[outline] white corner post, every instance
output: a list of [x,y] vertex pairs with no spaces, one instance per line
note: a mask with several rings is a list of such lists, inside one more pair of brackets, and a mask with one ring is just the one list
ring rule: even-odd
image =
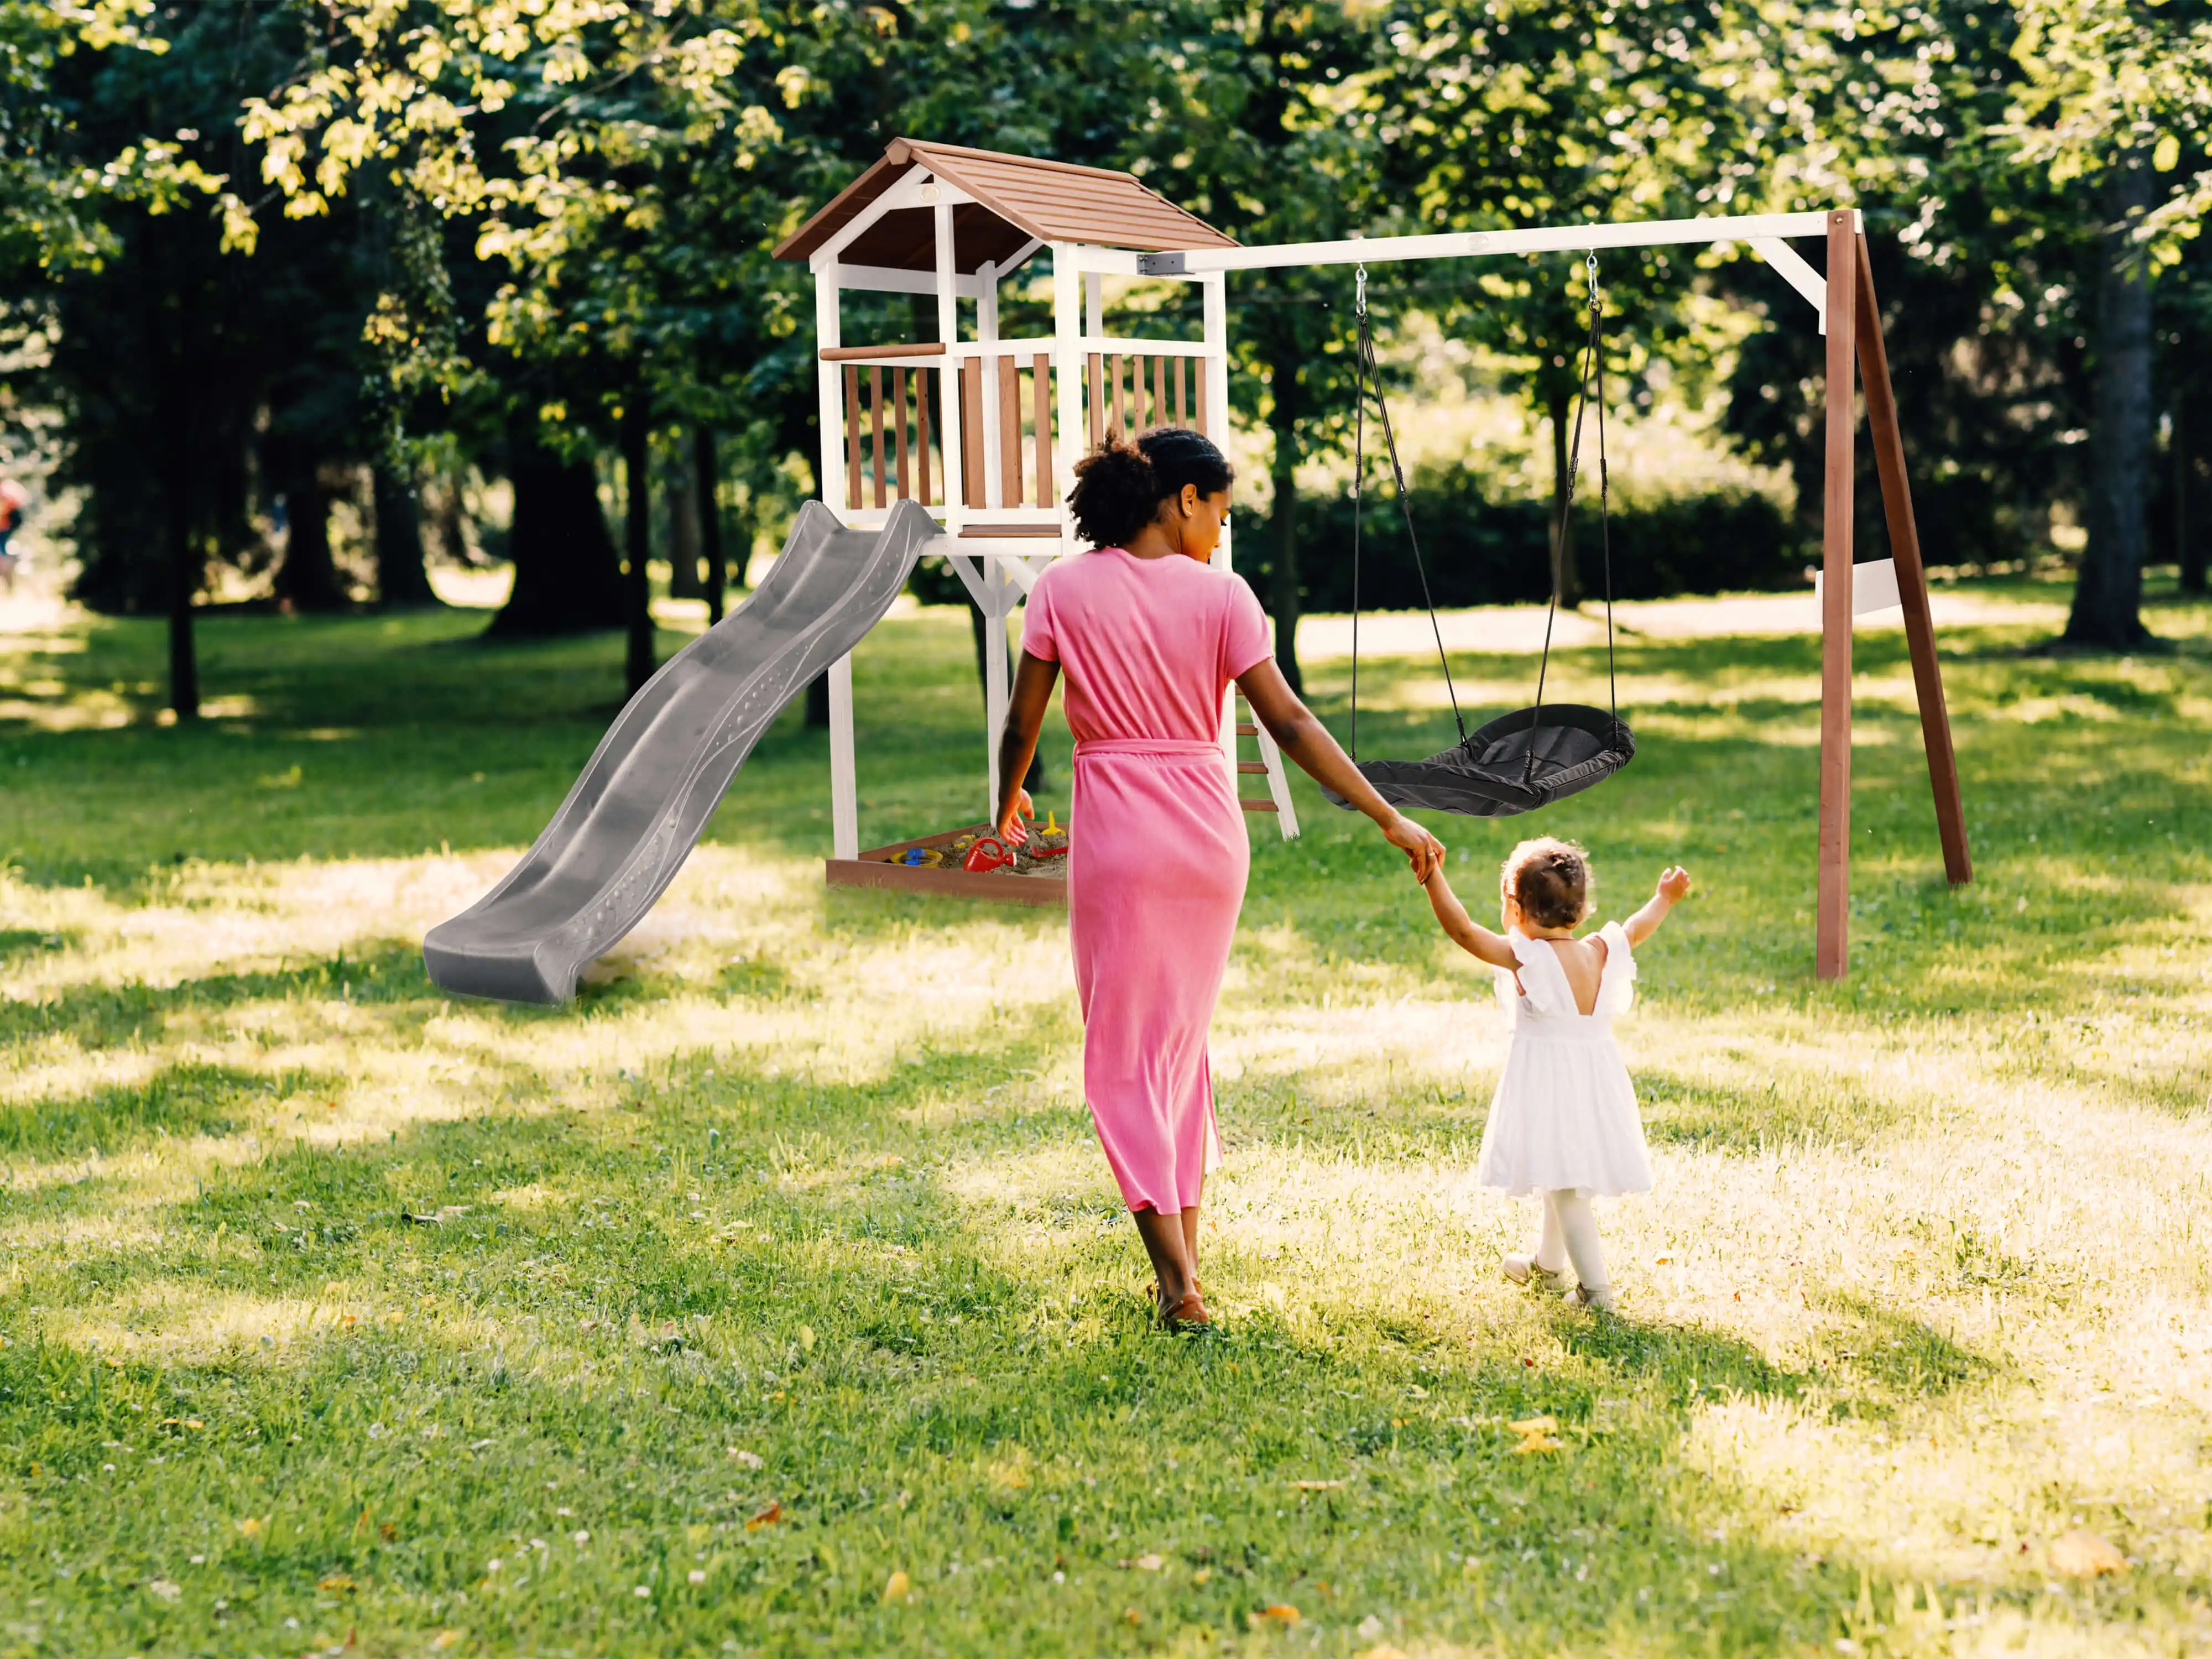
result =
[[954,350],[959,337],[957,278],[951,201],[939,199],[933,210],[939,337],[947,349],[939,378],[941,404],[939,427],[945,497],[945,523],[947,532],[957,535],[965,518],[966,485],[962,427],[961,363]]
[[1066,492],[1073,486],[1075,465],[1085,452],[1083,356],[1080,344],[1082,325],[1082,291],[1091,279],[1079,273],[1077,252],[1067,243],[1051,244],[1054,269],[1055,413],[1056,421],[1055,470],[1060,499],[1054,503],[1061,514],[1061,551],[1073,551],[1073,520],[1065,505]]
[[[1224,274],[1212,273],[1198,277],[1202,299],[1206,428],[1218,444],[1225,446],[1229,430],[1227,384],[1227,322]],[[1236,693],[1233,684],[1224,689],[1220,713],[1219,736],[1231,797],[1240,795],[1235,712]],[[1231,525],[1224,525],[1216,558],[1223,571],[1233,570],[1233,536]]]
[[[852,690],[852,659],[849,652],[835,661],[828,670],[833,857],[848,861],[858,856],[857,792]],[[819,476],[824,501],[830,499],[842,477],[837,448],[843,427],[841,384],[836,363],[817,358],[820,435]],[[817,341],[822,349],[833,349],[842,344],[838,269],[833,262],[817,270]]]
[[852,654],[839,656],[828,671],[834,857],[845,861],[857,858],[859,851],[854,719]]
[[981,432],[980,444],[982,464],[983,506],[992,508],[1006,507],[1000,457],[1002,416],[1000,407],[1000,360],[991,349],[999,344],[999,273],[990,261],[980,263],[977,273],[976,329],[978,346],[983,349],[976,362]]

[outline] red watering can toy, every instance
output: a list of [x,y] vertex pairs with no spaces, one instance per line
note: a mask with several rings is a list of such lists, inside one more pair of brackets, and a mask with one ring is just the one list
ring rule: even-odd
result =
[[1014,858],[997,838],[986,836],[979,839],[970,847],[963,860],[963,868],[971,873],[984,873],[1014,863]]

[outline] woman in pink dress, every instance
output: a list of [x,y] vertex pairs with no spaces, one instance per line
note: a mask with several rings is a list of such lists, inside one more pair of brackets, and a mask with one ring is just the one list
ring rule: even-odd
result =
[[1206,1173],[1218,1162],[1206,1037],[1248,878],[1249,842],[1218,738],[1224,690],[1233,679],[1285,754],[1370,817],[1423,881],[1443,855],[1437,839],[1382,801],[1285,681],[1272,658],[1263,611],[1242,578],[1207,568],[1230,510],[1232,471],[1216,446],[1196,431],[1162,428],[1128,444],[1112,439],[1079,464],[1070,502],[1079,532],[1097,550],[1048,568],[1027,600],[1021,658],[1000,749],[999,835],[1012,844],[1024,841],[1025,776],[1055,680],[1066,672],[1066,714],[1075,740],[1068,878],[1071,942],[1085,1025],[1085,1091],[1103,1147],[1157,1273],[1159,1317],[1171,1328],[1209,1323],[1196,1273],[1199,1209]]

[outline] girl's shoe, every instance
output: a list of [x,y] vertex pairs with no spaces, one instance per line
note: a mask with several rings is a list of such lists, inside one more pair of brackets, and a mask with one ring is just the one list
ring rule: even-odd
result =
[[1565,1277],[1564,1273],[1542,1268],[1530,1254],[1507,1254],[1502,1259],[1502,1268],[1505,1276],[1515,1284],[1525,1285],[1531,1282],[1532,1278],[1540,1278],[1547,1287],[1554,1287]]
[[1566,1292],[1565,1298],[1571,1306],[1580,1308],[1593,1308],[1607,1313],[1617,1313],[1617,1296],[1610,1285],[1595,1291],[1590,1287],[1578,1284]]

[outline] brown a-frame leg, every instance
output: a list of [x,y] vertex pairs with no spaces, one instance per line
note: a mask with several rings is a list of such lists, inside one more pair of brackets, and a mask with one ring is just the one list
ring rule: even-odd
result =
[[1840,979],[1848,964],[1855,381],[1862,380],[1905,622],[1947,876],[1954,886],[1972,878],[1958,775],[1935,642],[1929,598],[1865,239],[1850,210],[1830,214],[1827,240],[1826,441],[1823,538],[1822,689],[1819,871],[1816,910],[1816,973],[1822,979]]

